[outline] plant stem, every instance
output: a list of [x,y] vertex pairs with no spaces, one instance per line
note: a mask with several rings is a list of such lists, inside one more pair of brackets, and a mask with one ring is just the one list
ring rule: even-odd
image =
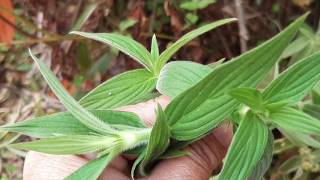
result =
[[143,143],[147,142],[151,134],[151,128],[145,128],[145,129],[129,131],[123,131],[119,133],[120,136],[124,143],[124,148],[125,150],[133,148],[138,146],[142,144]]

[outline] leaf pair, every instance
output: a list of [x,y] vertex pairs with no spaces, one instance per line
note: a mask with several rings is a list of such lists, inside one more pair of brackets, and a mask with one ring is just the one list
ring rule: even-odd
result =
[[[78,154],[101,151],[105,154],[118,154],[123,151],[136,146],[136,144],[146,140],[149,134],[147,133],[137,131],[136,126],[145,127],[141,123],[138,117],[130,113],[126,113],[106,111],[89,111],[77,103],[66,91],[50,70],[39,60],[34,56],[30,52],[31,56],[39,67],[40,71],[53,91],[69,112],[67,113],[60,113],[47,117],[45,117],[31,121],[23,122],[3,127],[2,129],[28,133],[28,134],[40,137],[49,137],[49,138],[31,142],[15,144],[12,147],[39,151],[54,154]],[[121,136],[124,128],[133,139]],[[81,174],[86,172],[86,168],[75,172],[77,174]],[[55,124],[55,126],[51,126],[54,121],[61,124]],[[105,164],[110,160],[104,160]],[[75,122],[77,119],[80,123]]]
[[[145,176],[150,169],[150,165],[162,155],[166,150],[169,145],[171,133],[170,135],[170,128],[167,122],[167,118],[166,115],[162,109],[160,105],[159,104],[156,112],[157,116],[157,117],[154,125],[151,132],[146,149],[144,155],[143,153],[144,157],[141,159],[140,168],[139,166],[140,172],[141,174]],[[139,158],[138,161],[140,161]]]
[[118,75],[100,85],[93,90],[80,100],[81,104],[87,108],[92,109],[107,109],[120,107],[126,105],[137,103],[137,102],[152,98],[152,91],[155,89],[156,83],[160,70],[163,66],[171,57],[178,50],[193,39],[202,34],[222,25],[235,21],[235,19],[232,18],[221,20],[208,24],[188,33],[182,37],[162,53],[160,55],[155,34],[152,38],[150,54],[144,46],[128,37],[113,33],[93,33],[79,32],[75,31],[70,33],[79,35],[105,43],[119,50],[128,55],[138,62],[143,65],[146,69],[135,70],[126,72]]
[[[226,93],[232,89],[240,87],[255,87],[258,83],[270,70],[274,65],[287,45],[295,34],[300,26],[303,22],[306,16],[305,15],[294,22],[287,28],[272,39],[244,54],[230,61],[219,66],[193,86],[183,92],[173,99],[166,109],[165,111],[168,117],[168,121],[171,127],[173,139],[185,141],[199,138],[221,123],[225,117],[235,110],[239,103]],[[166,70],[163,68],[162,72]]]
[[142,45],[136,41],[128,37],[124,36],[114,33],[90,33],[74,31],[70,34],[75,34],[102,42],[107,44],[118,49],[124,53],[128,55],[143,65],[151,72],[157,73],[162,67],[171,57],[175,53],[183,46],[195,38],[215,28],[234,21],[237,19],[231,18],[229,19],[225,19],[214,22],[203,26],[186,34],[168,48],[164,52],[159,55],[159,51],[156,38],[157,37],[153,36],[151,46],[151,53],[149,53],[147,49]]
[[[233,89],[230,94],[239,101],[247,105],[254,110],[264,110],[268,109],[269,113],[263,118],[267,118],[283,132],[289,131],[290,132],[300,133],[305,137],[310,134],[315,135],[320,135],[320,121],[300,111],[294,109],[286,105],[291,105],[302,99],[305,95],[320,79],[320,52],[306,58],[293,66],[283,73],[276,79],[264,90],[262,94],[253,89],[243,88]],[[239,131],[241,126],[235,135],[235,142],[238,136],[244,136],[243,132]],[[225,166],[228,166],[228,162],[235,163],[235,161],[226,159],[226,163]],[[231,146],[229,153],[233,152],[233,146]],[[257,150],[252,152],[252,154],[261,152]],[[310,145],[314,146],[314,142],[309,141]],[[250,155],[250,151],[242,155]],[[223,170],[222,173],[223,174],[228,170]],[[259,134],[253,134],[253,136],[257,136]],[[240,124],[243,123],[243,119]]]

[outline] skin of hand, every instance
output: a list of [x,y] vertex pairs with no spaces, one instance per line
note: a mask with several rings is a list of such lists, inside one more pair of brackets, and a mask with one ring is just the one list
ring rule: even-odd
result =
[[[232,138],[232,127],[226,124],[223,124],[205,137],[188,146],[186,149],[190,154],[189,156],[185,156],[161,161],[161,162],[156,165],[148,177],[136,178],[142,180],[207,180],[211,175],[212,171],[220,167],[222,163],[222,160],[225,155]],[[23,180],[60,180],[67,176],[88,162],[88,159],[91,159],[90,155],[81,157],[82,156],[68,155],[52,155],[30,151],[27,155],[25,161],[23,175]],[[163,108],[169,103],[169,97],[161,96],[158,98],[134,105],[126,106],[118,110],[133,112],[137,114],[148,126],[152,126],[153,122],[155,119],[155,108],[158,102]],[[129,180],[131,179],[130,175],[129,158],[120,156],[113,160],[100,176],[99,180]]]

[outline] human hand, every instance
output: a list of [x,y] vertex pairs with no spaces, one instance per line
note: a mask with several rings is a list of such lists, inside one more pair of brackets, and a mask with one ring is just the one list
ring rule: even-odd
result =
[[[215,129],[212,133],[190,145],[186,149],[191,155],[161,161],[161,162],[156,165],[151,173],[149,177],[137,178],[143,180],[181,180],[204,180],[209,179],[213,170],[217,169],[221,164],[232,138],[232,127],[223,124],[221,127]],[[93,157],[83,157],[72,155],[52,155],[30,151],[27,155],[25,161],[23,175],[23,180],[60,180],[66,177],[89,161]],[[164,108],[169,102],[169,98],[162,96],[159,98],[135,105],[120,108],[120,110],[137,113],[136,114],[150,127],[155,119],[155,108],[158,102]],[[130,180],[130,158],[119,156],[113,160],[100,176],[100,180]]]

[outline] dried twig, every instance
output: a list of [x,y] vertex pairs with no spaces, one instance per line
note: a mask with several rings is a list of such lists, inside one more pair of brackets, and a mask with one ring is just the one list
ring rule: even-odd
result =
[[23,35],[27,37],[34,38],[36,37],[32,35],[25,32],[17,26],[3,16],[1,14],[0,16],[0,20],[1,20],[10,26],[18,32]]
[[245,13],[242,6],[242,0],[234,0],[235,4],[236,11],[238,19],[239,34],[240,40],[241,52],[245,52],[247,49],[247,42],[249,38],[248,33],[246,28]]
[[[53,37],[46,37],[39,39],[35,39],[19,40],[13,41],[9,44],[14,45],[30,45],[38,43],[45,43],[56,42],[68,40],[77,40],[81,41],[82,40],[86,40],[86,38],[74,36],[72,35],[59,36],[57,35]],[[0,43],[0,47],[10,45],[7,43]]]

